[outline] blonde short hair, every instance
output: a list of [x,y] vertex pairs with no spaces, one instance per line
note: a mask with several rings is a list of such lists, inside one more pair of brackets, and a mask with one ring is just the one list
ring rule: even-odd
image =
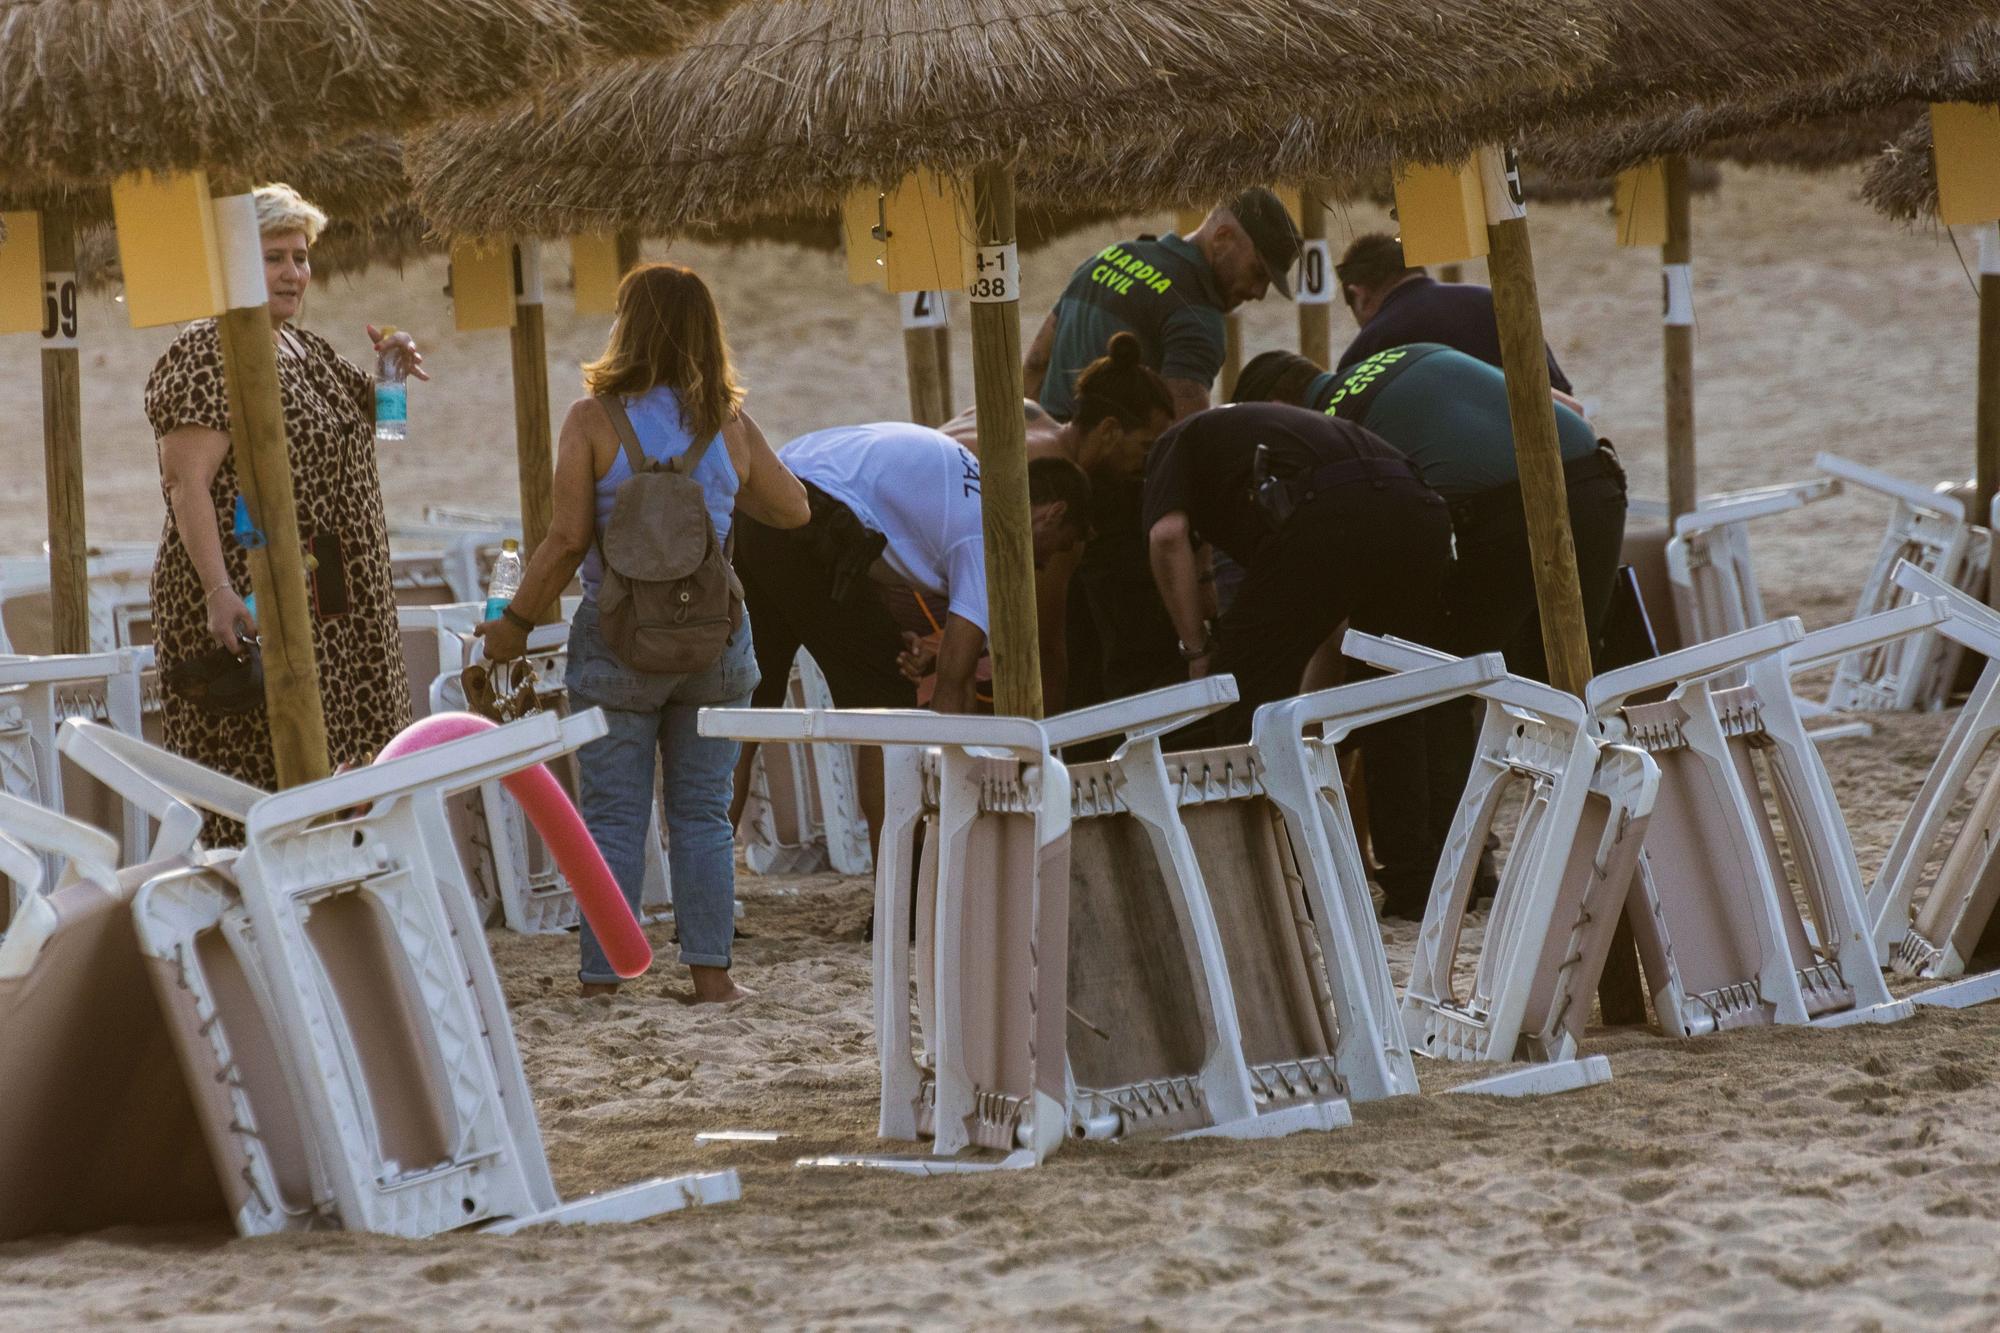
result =
[[260,234],[268,235],[299,231],[304,233],[308,245],[315,243],[329,219],[322,210],[307,200],[289,184],[274,183],[256,187],[253,196]]

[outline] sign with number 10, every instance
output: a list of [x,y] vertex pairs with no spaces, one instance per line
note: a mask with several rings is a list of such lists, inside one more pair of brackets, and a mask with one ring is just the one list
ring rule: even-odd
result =
[[1331,304],[1333,299],[1332,265],[1330,243],[1322,238],[1303,242],[1299,266],[1295,302],[1304,305]]

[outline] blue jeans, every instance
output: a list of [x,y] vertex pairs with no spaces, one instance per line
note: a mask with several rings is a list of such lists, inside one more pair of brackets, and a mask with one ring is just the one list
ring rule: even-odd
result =
[[[610,730],[578,751],[581,814],[630,906],[638,913],[655,788],[656,755],[663,766],[664,820],[668,835],[668,865],[683,964],[730,967],[734,922],[734,847],[728,814],[739,744],[697,735],[696,716],[702,706],[745,706],[759,678],[748,614],[715,666],[687,676],[635,672],[620,664],[601,638],[595,601],[585,600],[571,624],[566,681],[573,710],[601,707]],[[595,983],[618,981],[587,922],[580,929],[580,982]]]

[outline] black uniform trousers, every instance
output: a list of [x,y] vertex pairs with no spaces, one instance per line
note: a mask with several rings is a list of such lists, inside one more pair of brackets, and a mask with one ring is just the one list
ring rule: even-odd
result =
[[[1440,642],[1439,612],[1451,551],[1451,528],[1444,501],[1413,477],[1382,476],[1326,487],[1294,511],[1248,560],[1242,584],[1218,626],[1220,643],[1213,670],[1235,675],[1240,701],[1220,715],[1217,728],[1224,744],[1246,741],[1257,706],[1298,694],[1304,669],[1317,649],[1345,620],[1358,630],[1433,644]],[[1428,710],[1360,730],[1373,850],[1382,867],[1378,878],[1391,909],[1422,903],[1435,873],[1442,840],[1431,829],[1430,771],[1436,742],[1429,737]],[[1349,680],[1378,673],[1350,661]]]

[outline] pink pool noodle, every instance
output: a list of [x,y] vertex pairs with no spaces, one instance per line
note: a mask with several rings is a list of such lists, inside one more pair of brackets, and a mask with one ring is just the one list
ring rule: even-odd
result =
[[[652,961],[650,945],[587,828],[566,793],[544,764],[536,764],[501,779],[547,846],[612,967],[619,977],[630,978],[644,974]],[[491,720],[466,712],[443,712],[420,719],[394,737],[377,755],[377,763],[495,728]]]

